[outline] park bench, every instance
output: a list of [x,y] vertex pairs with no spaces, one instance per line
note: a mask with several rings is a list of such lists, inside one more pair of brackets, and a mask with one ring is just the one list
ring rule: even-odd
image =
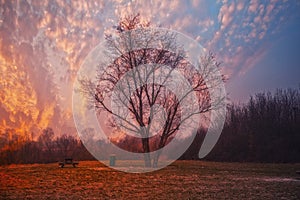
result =
[[71,166],[76,167],[77,164],[78,166],[79,162],[72,161],[74,160],[71,158],[66,158],[63,162],[59,162],[59,165],[62,169],[65,165],[73,165]]

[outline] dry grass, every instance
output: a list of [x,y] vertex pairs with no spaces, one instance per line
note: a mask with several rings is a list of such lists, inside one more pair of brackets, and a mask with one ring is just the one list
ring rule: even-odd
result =
[[17,165],[12,165],[4,167],[0,167],[0,199],[113,199],[300,199],[300,181],[295,173],[295,171],[300,169],[300,164],[273,164],[221,163],[189,161],[178,161],[164,169],[154,172],[143,174],[132,174],[116,171],[106,167],[100,163],[95,161],[81,162],[78,168],[67,167],[65,168],[59,168],[57,163],[51,164]]

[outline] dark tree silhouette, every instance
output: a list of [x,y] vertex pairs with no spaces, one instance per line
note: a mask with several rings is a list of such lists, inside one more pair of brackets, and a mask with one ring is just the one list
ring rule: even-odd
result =
[[[99,72],[96,83],[83,77],[80,81],[81,87],[81,91],[99,111],[104,112],[109,116],[109,121],[111,126],[119,130],[140,138],[146,167],[156,167],[161,153],[161,149],[172,139],[179,129],[195,127],[195,123],[200,124],[195,120],[200,113],[207,113],[211,110],[220,106],[223,99],[218,99],[214,101],[210,98],[209,89],[217,87],[221,84],[220,79],[210,75],[216,73],[220,64],[216,60],[212,53],[203,56],[199,56],[198,68],[201,69],[201,75],[186,59],[186,51],[177,43],[177,35],[168,31],[160,32],[156,30],[150,29],[150,23],[141,23],[139,15],[122,19],[116,29],[119,38],[117,39],[112,35],[106,35],[106,55],[108,59],[113,60],[108,66],[102,66],[103,62],[99,64]],[[183,83],[176,85],[176,89],[181,92],[178,96],[165,85],[171,84],[172,79],[180,79],[173,74],[179,71],[187,81],[188,87]],[[150,151],[158,150],[152,159],[150,156]],[[211,77],[208,86],[205,82],[205,78]],[[154,44],[160,43],[160,48],[153,48]],[[154,137],[156,142],[150,142],[150,137]],[[114,107],[110,107],[110,102],[114,102]],[[192,93],[197,97],[192,99]]]
[[220,139],[214,149],[208,157],[207,159],[223,161],[237,161],[260,162],[299,162],[300,149],[299,145],[300,141],[300,120],[299,116],[300,100],[300,89],[279,89],[273,94],[269,93],[259,93],[251,97],[248,103],[241,106],[233,105],[229,107],[229,114]]

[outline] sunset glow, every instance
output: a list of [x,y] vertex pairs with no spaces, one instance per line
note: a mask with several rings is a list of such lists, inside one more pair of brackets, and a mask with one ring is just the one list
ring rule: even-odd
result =
[[21,136],[36,138],[43,128],[52,127],[57,134],[76,134],[72,117],[71,98],[73,84],[77,71],[86,55],[100,42],[105,33],[111,32],[120,18],[133,13],[140,13],[142,21],[150,21],[153,25],[173,29],[189,36],[196,40],[202,45],[216,54],[218,59],[222,62],[222,70],[229,79],[226,86],[231,100],[237,102],[247,100],[251,94],[258,91],[273,90],[278,87],[298,87],[299,81],[299,55],[300,16],[299,12],[300,4],[298,0],[284,1],[274,0],[265,2],[257,0],[245,1],[205,1],[201,0],[185,1],[126,1],[118,0],[106,1],[93,1],[4,1],[0,2],[0,134],[7,134],[11,128]]

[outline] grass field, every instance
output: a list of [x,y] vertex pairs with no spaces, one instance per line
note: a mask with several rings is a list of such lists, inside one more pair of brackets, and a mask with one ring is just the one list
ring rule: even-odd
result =
[[133,174],[116,171],[109,168],[96,161],[88,161],[86,162],[81,162],[77,168],[68,167],[64,168],[59,168],[57,163],[49,164],[15,165],[0,167],[0,199],[300,199],[300,180],[295,172],[300,169],[300,164],[261,164],[239,163],[222,163],[195,161],[177,161],[171,165],[161,170],[154,172],[142,174]]

